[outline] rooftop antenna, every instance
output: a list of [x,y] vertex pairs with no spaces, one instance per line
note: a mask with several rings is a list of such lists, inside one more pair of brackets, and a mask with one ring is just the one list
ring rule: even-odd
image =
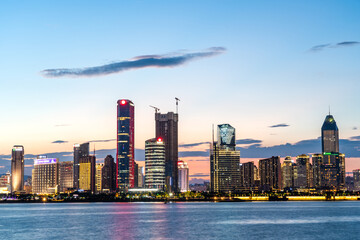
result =
[[160,111],[160,109],[154,106],[149,105],[150,107],[155,109],[155,113],[159,113],[157,112]]
[[94,156],[96,156],[95,151],[95,142],[94,145]]
[[176,103],[176,114],[178,114],[178,102],[181,100],[179,98],[175,97]]

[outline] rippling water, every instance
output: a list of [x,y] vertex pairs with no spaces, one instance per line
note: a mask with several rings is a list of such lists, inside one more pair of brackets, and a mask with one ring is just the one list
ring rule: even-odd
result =
[[22,204],[0,204],[0,239],[360,239],[360,202],[245,202],[223,203],[193,203],[187,202],[166,204],[160,203],[66,203]]

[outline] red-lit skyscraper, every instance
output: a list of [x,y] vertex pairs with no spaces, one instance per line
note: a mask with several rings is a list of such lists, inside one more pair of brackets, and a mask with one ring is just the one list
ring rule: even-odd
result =
[[134,168],[135,164],[134,157],[134,105],[132,101],[126,99],[122,99],[117,101],[117,155],[116,160],[117,168],[117,188],[121,191],[125,191],[129,188],[133,188],[135,184],[134,179]]

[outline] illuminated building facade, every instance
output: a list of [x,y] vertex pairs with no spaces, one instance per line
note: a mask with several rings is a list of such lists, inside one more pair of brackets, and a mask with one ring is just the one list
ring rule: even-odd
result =
[[329,114],[326,117],[321,129],[322,143],[322,148],[323,160],[322,164],[320,168],[321,182],[321,187],[325,189],[343,189],[345,186],[345,155],[339,152],[339,131],[336,123],[333,116]]
[[39,157],[34,160],[34,168],[32,171],[32,192],[35,194],[44,194],[57,193],[59,190],[59,161],[55,158],[51,158]]
[[155,113],[156,131],[156,135],[155,133],[156,138],[161,138],[165,143],[165,168],[166,192],[178,192],[178,131],[178,113],[169,112],[165,114]]
[[179,179],[178,183],[179,191],[181,192],[185,192],[189,191],[189,169],[187,163],[181,160],[179,160],[178,165],[178,179]]
[[165,144],[162,138],[153,138],[145,141],[145,188],[149,188],[151,189],[155,188],[165,190]]
[[11,170],[11,191],[14,192],[23,191],[24,187],[24,147],[20,145],[15,145],[12,149]]
[[281,170],[280,157],[276,156],[272,156],[274,157],[259,160],[259,168],[260,182],[260,186],[261,190],[268,191],[280,190],[282,187],[282,181]]
[[117,101],[117,163],[117,188],[121,191],[126,191],[130,188],[134,188],[135,185],[134,166],[135,168],[134,153],[135,148],[134,143],[134,105],[132,101],[124,99]]
[[282,176],[282,187],[285,189],[292,189],[294,186],[294,171],[295,165],[291,157],[290,156],[286,156],[281,166]]
[[295,187],[303,189],[307,188],[311,188],[313,185],[313,176],[312,167],[310,163],[310,158],[307,154],[303,154],[296,157],[296,165],[297,175],[295,179]]
[[353,170],[353,177],[354,187],[354,191],[360,191],[360,169],[355,169],[357,170]]
[[211,182],[210,180],[211,188],[211,192],[235,192],[239,190],[240,186],[240,152],[235,149],[236,144],[235,141],[235,128],[228,124],[223,124],[217,126],[217,135],[218,141],[213,143],[210,155],[210,174]]
[[9,171],[7,173],[1,176],[0,177],[0,193],[6,193],[6,194],[11,192],[11,175]]
[[322,184],[321,182],[322,176],[323,159],[323,155],[321,154],[313,154],[312,157],[313,175],[313,186],[318,189],[321,188]]
[[60,192],[65,192],[69,190],[73,189],[73,183],[74,185],[73,176],[74,176],[73,171],[73,166],[74,166],[72,161],[67,161],[63,162],[60,162],[59,165],[60,170],[59,171],[60,190]]
[[145,178],[144,171],[145,171],[144,167],[140,166],[138,168],[138,186],[139,188],[143,188],[145,183]]
[[102,190],[108,192],[112,192],[116,191],[116,165],[114,161],[114,159],[111,155],[107,155],[105,159],[104,160],[104,165],[102,169]]
[[104,164],[102,163],[97,163],[96,166],[95,184],[96,193],[97,192],[101,192],[102,190],[102,172]]
[[82,144],[76,144],[74,145],[74,149],[73,174],[74,174],[73,178],[74,182],[73,186],[75,189],[79,189],[79,179],[80,177],[79,172],[79,168],[80,158],[87,157],[89,156],[89,143],[84,143]]
[[80,158],[79,161],[79,189],[81,189],[85,191],[90,191],[95,194],[96,188],[95,184],[96,166],[96,157],[91,155],[89,156]]

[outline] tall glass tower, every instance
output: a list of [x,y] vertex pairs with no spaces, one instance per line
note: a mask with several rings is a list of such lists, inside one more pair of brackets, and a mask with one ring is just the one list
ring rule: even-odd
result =
[[14,192],[18,191],[22,191],[24,187],[24,147],[20,145],[15,145],[12,149],[11,170],[11,191]]
[[329,114],[330,115],[327,115],[321,129],[322,141],[322,152],[324,153],[339,152],[339,131],[336,123],[333,116]]
[[117,188],[121,191],[126,191],[130,188],[134,188],[135,184],[135,173],[134,169],[135,165],[134,156],[134,105],[132,101],[126,99],[122,99],[117,101],[117,155],[116,159],[117,169]]

